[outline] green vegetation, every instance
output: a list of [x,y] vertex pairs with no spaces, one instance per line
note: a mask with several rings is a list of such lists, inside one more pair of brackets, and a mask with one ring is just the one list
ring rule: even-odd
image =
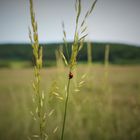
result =
[[[21,63],[24,61],[29,62],[30,66],[32,66],[33,57],[32,52],[32,50],[29,44],[1,44],[0,47],[0,67],[10,67],[10,63],[15,61]],[[109,44],[110,44],[110,63],[115,64],[140,64],[140,47],[138,47],[131,45],[118,44],[114,44],[109,43]],[[41,44],[42,47],[43,45],[43,60],[47,62],[44,62],[44,66],[54,66],[56,65],[55,61],[56,59],[55,54],[55,50],[62,44],[60,43],[56,44],[50,44],[44,45],[46,44]],[[92,55],[93,53],[92,60],[93,62],[102,63],[104,62],[104,48],[108,43],[96,43],[92,44]],[[78,60],[82,61],[86,61],[87,59],[87,51],[86,49],[87,43],[85,43],[78,57]],[[70,51],[71,43],[68,43],[68,47]],[[66,50],[64,48],[64,53],[67,57],[66,53]]]

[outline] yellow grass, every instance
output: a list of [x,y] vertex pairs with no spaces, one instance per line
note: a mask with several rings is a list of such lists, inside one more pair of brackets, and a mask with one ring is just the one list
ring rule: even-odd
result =
[[[102,88],[104,72],[104,67],[101,65],[92,65],[90,72],[87,76],[86,81],[83,86],[80,92],[75,92],[75,85],[76,84],[72,83],[71,96],[68,108],[69,108],[67,122],[68,127],[66,129],[65,138],[68,140],[91,140],[95,139],[98,140],[103,139],[119,140],[117,139],[123,140],[125,139],[130,140],[132,139],[137,140],[140,136],[140,96],[140,77],[139,73],[140,69],[140,66],[109,66],[109,70],[108,72],[109,78],[109,82],[110,94],[105,93],[104,89]],[[33,79],[33,69],[0,69],[0,139],[7,140],[11,139],[14,140],[21,140],[25,139],[37,130],[33,120],[29,114],[32,107],[32,94],[31,79]],[[47,131],[49,135],[49,139],[52,139],[56,140],[60,138],[60,134],[62,121],[63,101],[58,99],[53,99],[54,102],[49,103],[55,110],[53,115],[48,119],[47,126]],[[43,78],[42,81],[43,88],[46,92],[44,93],[49,93],[52,82],[50,81],[56,81],[57,84],[63,86],[67,77],[67,73],[68,72],[64,73],[62,68],[59,72],[58,68],[50,68],[42,70],[41,74]],[[78,68],[79,74],[77,78],[79,83],[81,77],[86,71],[88,69],[86,65],[80,65]],[[51,133],[54,128],[57,129],[56,133]],[[64,93],[64,89],[60,89],[59,91]]]

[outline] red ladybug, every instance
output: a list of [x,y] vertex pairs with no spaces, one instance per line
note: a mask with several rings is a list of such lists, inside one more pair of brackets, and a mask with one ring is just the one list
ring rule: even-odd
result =
[[69,79],[72,79],[73,77],[73,75],[70,71],[69,75]]

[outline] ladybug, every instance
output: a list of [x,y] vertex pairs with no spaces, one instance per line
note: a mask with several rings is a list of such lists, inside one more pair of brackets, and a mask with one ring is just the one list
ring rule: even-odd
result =
[[71,71],[69,74],[69,79],[72,79],[73,77],[73,75]]

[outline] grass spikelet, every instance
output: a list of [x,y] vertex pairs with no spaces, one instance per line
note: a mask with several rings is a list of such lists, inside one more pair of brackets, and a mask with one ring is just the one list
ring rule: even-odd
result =
[[[74,36],[74,40],[72,44],[72,48],[70,58],[70,60],[66,62],[70,62],[68,64],[69,68],[68,81],[66,88],[66,98],[64,108],[64,116],[62,126],[61,140],[65,139],[64,138],[64,135],[65,125],[67,113],[67,109],[69,97],[70,87],[71,80],[73,77],[73,70],[77,63],[77,57],[80,50],[82,49],[83,43],[85,39],[85,37],[89,34],[85,33],[87,29],[87,27],[83,27],[87,18],[91,13],[95,5],[95,3],[92,7],[86,14],[84,20],[83,18],[83,22],[81,24],[80,28],[78,28],[79,24],[79,20],[81,12],[82,7],[81,6],[81,0],[76,0],[75,4],[76,16],[76,23]],[[66,35],[63,29],[64,39],[62,40],[66,41],[64,40],[66,36]],[[83,81],[82,80],[80,85],[81,85],[85,82]],[[79,33],[79,29],[81,33],[80,35]],[[79,89],[76,89],[76,91],[79,91]],[[96,2],[97,1],[93,2],[96,3]],[[65,45],[65,42],[64,43]]]
[[49,117],[53,114],[55,110],[53,108],[49,113],[48,115]]
[[58,75],[60,72],[61,71],[63,71],[65,65],[67,65],[66,60],[65,62],[61,54],[60,55],[60,51],[63,55],[63,47],[61,44],[58,49],[55,50],[56,61],[57,71]]
[[97,0],[95,0],[93,3],[89,12],[89,14],[91,14],[97,2]]
[[74,91],[76,92],[80,92],[81,88],[81,86],[82,88],[85,83],[85,79],[87,75],[88,74],[83,74],[81,77],[79,82],[77,83]]
[[59,51],[60,54],[63,59],[66,66],[68,66],[68,63],[66,58],[62,51]]
[[65,25],[63,21],[62,23],[62,27],[63,33],[63,41],[65,46],[68,59],[69,59],[70,56],[69,55],[68,47],[67,42],[67,38],[65,29]]
[[56,133],[58,129],[58,127],[56,127],[53,131],[53,133]]
[[44,93],[45,92],[41,91],[41,76],[40,72],[42,68],[42,56],[43,50],[41,46],[39,44],[38,34],[38,30],[37,23],[35,19],[35,15],[33,5],[33,0],[30,0],[30,9],[31,21],[32,29],[33,30],[29,29],[29,36],[31,43],[33,51],[34,61],[35,61],[34,66],[34,80],[32,85],[34,90],[34,103],[36,107],[34,116],[36,116],[35,118],[38,120],[39,124],[39,133],[38,135],[34,135],[33,137],[38,136],[40,140],[45,140],[46,138],[46,120],[42,117],[45,115],[44,104]]
[[78,25],[78,23],[81,11],[81,0],[79,0],[77,1],[76,2],[77,9],[76,7],[77,11],[75,12],[77,12],[76,21],[76,25]]
[[60,99],[58,100],[63,100],[63,98],[60,94],[60,92],[56,81],[54,81],[51,86],[50,93],[49,91],[50,98],[49,96],[50,101],[54,99],[55,98]]

